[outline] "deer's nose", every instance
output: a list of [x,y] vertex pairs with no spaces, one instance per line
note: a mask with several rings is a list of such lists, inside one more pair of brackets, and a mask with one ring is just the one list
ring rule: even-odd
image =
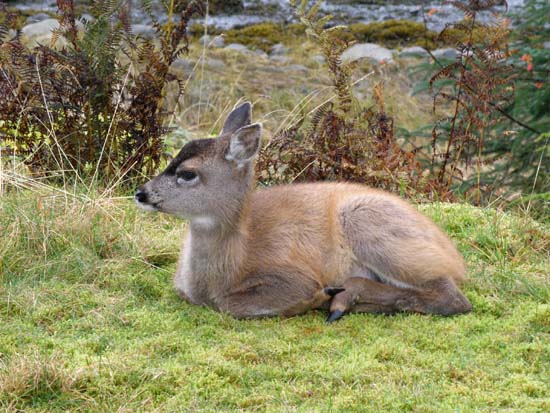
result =
[[135,194],[135,200],[140,203],[146,203],[147,201],[147,193],[141,190],[138,190]]

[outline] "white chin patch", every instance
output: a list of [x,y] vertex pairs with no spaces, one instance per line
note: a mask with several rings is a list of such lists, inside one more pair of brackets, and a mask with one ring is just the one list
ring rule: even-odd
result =
[[149,204],[142,203],[136,200],[136,204],[142,209],[146,211],[150,211],[154,212],[159,210],[154,206]]

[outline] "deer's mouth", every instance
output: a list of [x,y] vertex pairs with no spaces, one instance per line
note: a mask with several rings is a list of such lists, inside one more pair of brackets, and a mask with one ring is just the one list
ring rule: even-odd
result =
[[139,202],[141,201],[135,200],[136,204],[142,209],[146,211],[154,211],[152,212],[160,211],[160,209],[158,205],[160,203],[152,203],[154,204]]
[[149,202],[148,197],[149,199],[148,195],[145,191],[139,190],[135,194],[134,198],[137,205],[144,210],[149,211],[159,211],[159,206],[160,202]]

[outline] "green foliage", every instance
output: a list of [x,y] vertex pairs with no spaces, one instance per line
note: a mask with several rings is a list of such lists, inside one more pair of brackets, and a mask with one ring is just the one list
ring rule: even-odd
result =
[[14,192],[0,198],[0,409],[9,411],[42,412],[192,411],[197,412],[290,411],[307,412],[420,411],[424,412],[479,411],[543,412],[549,409],[550,293],[547,270],[550,265],[550,227],[516,214],[458,204],[425,204],[420,209],[447,230],[466,256],[471,275],[463,290],[474,306],[473,313],[460,317],[354,314],[328,326],[322,311],[288,319],[238,320],[205,307],[184,303],[171,286],[184,224],[166,215],[141,213],[127,200],[103,198],[96,193],[64,193],[54,190]]
[[[77,27],[73,0],[58,0],[60,29],[54,33],[52,44],[62,36],[63,40],[61,48],[40,45],[30,51],[19,38],[0,40],[0,64],[2,71],[0,90],[5,97],[0,104],[0,133],[1,145],[10,150],[27,164],[33,173],[44,175],[52,171],[68,171],[109,179],[131,178],[143,174],[152,174],[161,160],[162,148],[163,121],[169,110],[164,100],[167,82],[178,81],[169,71],[170,66],[177,57],[187,51],[186,29],[191,15],[201,11],[200,3],[175,2],[167,23],[161,24],[155,19],[149,2],[144,2],[144,9],[149,12],[158,36],[158,43],[131,35],[127,3],[108,0],[95,2],[90,11],[96,19],[87,23],[81,32]],[[5,18],[0,28],[0,33],[6,32],[12,23],[10,18]],[[183,94],[183,83],[179,81],[179,92]],[[179,13],[179,19],[173,23],[174,13]],[[4,7],[3,12],[11,16]]]

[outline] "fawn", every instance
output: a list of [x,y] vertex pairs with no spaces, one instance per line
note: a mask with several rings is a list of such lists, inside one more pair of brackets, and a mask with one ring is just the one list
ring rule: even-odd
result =
[[135,195],[136,203],[144,209],[177,215],[190,221],[174,281],[177,292],[190,303],[209,306],[239,318],[297,315],[316,308],[330,309],[328,323],[349,312],[391,313],[401,311],[447,315],[470,312],[472,306],[457,287],[466,274],[464,261],[452,242],[435,224],[401,199],[388,193],[356,184],[334,183],[290,184],[255,190],[254,159],[260,147],[261,124],[251,124],[251,104],[243,103],[228,115],[219,138],[195,140],[188,142],[162,173],[139,188]]

